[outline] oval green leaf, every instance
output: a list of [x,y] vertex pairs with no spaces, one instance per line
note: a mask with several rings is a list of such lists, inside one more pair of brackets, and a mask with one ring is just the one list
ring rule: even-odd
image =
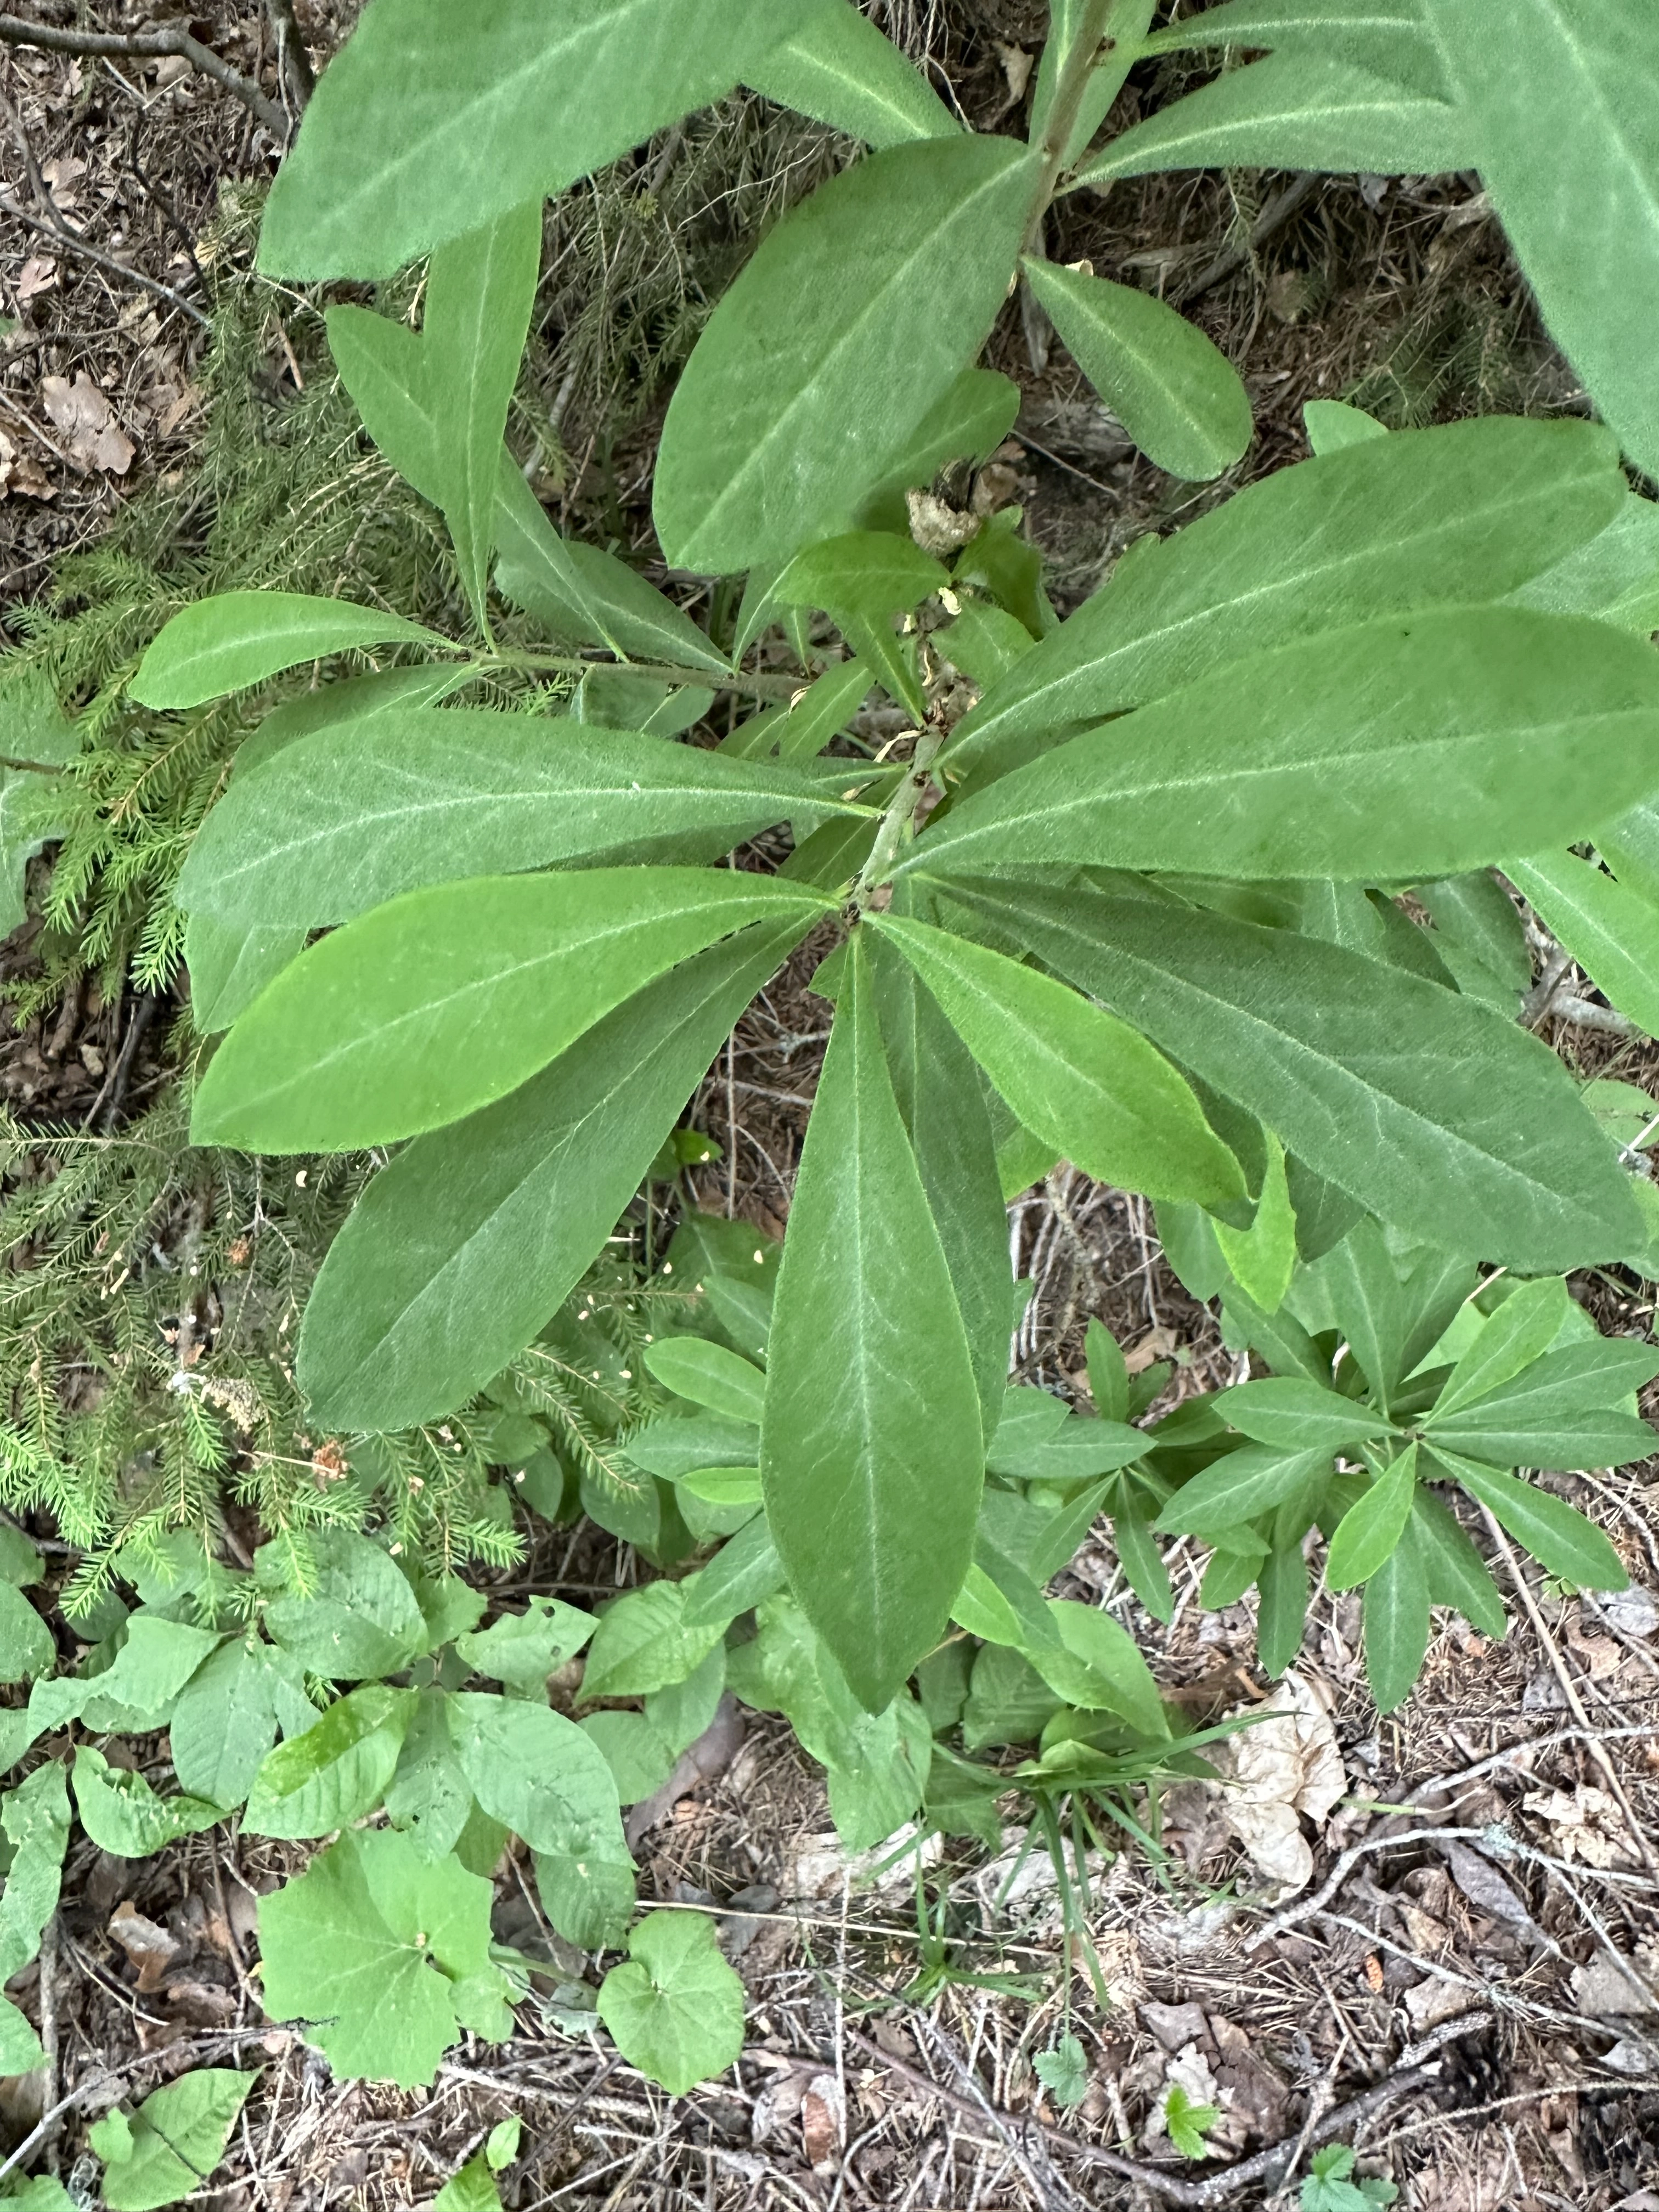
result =
[[289,666],[343,652],[407,641],[440,651],[455,651],[451,641],[422,625],[386,611],[334,599],[276,591],[234,591],[195,602],[171,618],[148,647],[128,690],[141,705],[157,709],[185,708],[257,684]]

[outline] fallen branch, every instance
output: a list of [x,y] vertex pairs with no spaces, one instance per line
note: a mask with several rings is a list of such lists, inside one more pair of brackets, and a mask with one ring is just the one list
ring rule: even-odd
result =
[[294,120],[252,80],[191,35],[185,26],[176,24],[149,31],[125,34],[37,25],[13,16],[0,15],[0,43],[86,56],[108,55],[137,58],[180,58],[198,74],[211,78],[246,106],[285,146],[294,128]]

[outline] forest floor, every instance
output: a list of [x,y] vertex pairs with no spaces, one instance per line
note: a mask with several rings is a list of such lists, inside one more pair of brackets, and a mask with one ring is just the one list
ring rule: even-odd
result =
[[[1659,1482],[1653,1462],[1566,1486],[1620,1547],[1633,1581],[1617,1598],[1562,1597],[1503,1555],[1516,1625],[1501,1645],[1443,1623],[1414,1696],[1380,1723],[1363,1680],[1356,1595],[1320,1597],[1290,1692],[1256,1674],[1249,1611],[1200,1612],[1194,1561],[1171,1558],[1180,1602],[1167,1629],[1139,1610],[1103,1536],[1086,1543],[1060,1586],[1118,1612],[1170,1693],[1202,1719],[1293,1698],[1300,1718],[1278,1729],[1284,1800],[1305,1863],[1277,1911],[1212,1788],[1184,1784],[1163,1807],[1165,1872],[1129,1851],[1092,1871],[1088,1919],[1109,2004],[1064,1951],[1057,1892],[1044,1855],[947,1870],[955,1963],[1033,1976],[1031,2001],[958,1983],[920,2006],[903,1995],[922,1955],[908,1869],[890,1882],[843,1862],[818,1778],[781,1723],[746,1715],[638,1844],[642,1897],[712,1910],[750,1998],[746,2051],[728,2077],[671,2101],[576,2027],[569,1998],[589,1964],[549,1935],[517,1864],[498,1882],[497,1933],[547,1964],[511,2043],[461,2046],[428,2094],[342,2082],[258,2001],[255,1900],[296,1865],[295,1848],[214,1832],[135,1863],[77,1840],[43,1958],[10,1988],[41,2023],[51,2069],[0,2086],[0,2158],[65,2098],[41,2153],[88,2203],[98,2167],[79,2152],[85,2120],[119,2094],[216,2060],[264,2069],[223,2169],[191,2203],[268,2212],[425,2203],[508,2111],[526,2124],[503,2195],[514,2209],[780,2206],[923,2210],[1289,2203],[1317,2142],[1340,2131],[1416,2212],[1659,2212],[1659,2024],[1608,1957],[1659,1975]],[[1048,332],[1010,308],[989,355],[1024,393],[1010,467],[1062,610],[1085,597],[1130,539],[1304,453],[1304,401],[1351,397],[1398,426],[1497,408],[1550,411],[1582,403],[1546,340],[1474,179],[1198,176],[1152,180],[1068,206],[1053,254],[1154,285],[1194,313],[1242,370],[1261,432],[1246,463],[1219,487],[1178,486],[1133,453]],[[0,602],[26,600],[140,488],[191,465],[210,275],[200,258],[220,198],[269,179],[298,86],[276,69],[278,9],[206,0],[193,27],[249,82],[266,113],[174,60],[0,51]],[[1037,1285],[1016,1347],[1018,1378],[1076,1393],[1086,1319],[1101,1316],[1139,1367],[1172,1358],[1177,1392],[1231,1376],[1213,1316],[1175,1281],[1140,1203],[1062,1169],[1010,1210],[1016,1269]],[[672,309],[647,256],[623,289],[551,288],[533,371],[556,405],[544,490],[568,525],[621,538],[658,581],[645,489],[661,404],[646,358]],[[826,1026],[800,956],[744,1021],[693,1113],[726,1152],[702,1176],[697,1202],[781,1231]],[[87,1001],[0,1037],[0,1098],[25,1118],[77,1122],[112,1109],[107,1077],[128,1045],[114,1109],[131,1111],[166,1075],[134,1033],[134,1000]],[[1044,9],[1019,0],[889,0],[892,21],[978,127],[1017,125]],[[779,128],[748,102],[714,149],[663,143],[643,156],[671,204],[676,174],[739,149],[750,197],[799,192],[836,158],[830,141]],[[620,1577],[612,1540],[590,1529],[574,1550],[559,1533],[494,1589],[610,1588]],[[1576,1022],[1545,1025],[1570,1063],[1659,1088],[1656,1048]],[[1170,2078],[1223,2112],[1208,2166],[1176,2160],[1147,2123]],[[1091,2084],[1079,2108],[1058,2112],[1030,2067],[1060,2026],[1066,1967]],[[272,287],[259,374],[276,408],[302,374],[289,327],[301,303]],[[1575,1284],[1606,1328],[1647,1334],[1654,1310],[1645,1287],[1616,1275]],[[142,5],[35,3],[34,19],[140,33],[164,20]],[[319,67],[355,10],[301,0],[299,27]],[[0,989],[31,960],[27,932],[0,954]],[[1174,80],[1134,80],[1127,98],[1153,105]]]

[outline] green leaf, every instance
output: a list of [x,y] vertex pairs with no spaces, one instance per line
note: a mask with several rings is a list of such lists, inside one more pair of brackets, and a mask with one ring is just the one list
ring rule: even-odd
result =
[[152,2212],[198,2193],[223,2159],[235,2119],[258,2077],[256,2073],[198,2068],[154,2093],[130,2116],[116,2111],[88,2131],[91,2148],[107,2163],[102,2183],[103,2203],[113,2212]]
[[1413,1498],[1412,1528],[1424,1565],[1431,1603],[1453,1606],[1481,1633],[1497,1641],[1505,1636],[1509,1623],[1501,1596],[1486,1563],[1447,1505],[1423,1484],[1418,1485]]
[[1407,1527],[1396,1546],[1365,1583],[1363,1601],[1364,1658],[1368,1681],[1376,1706],[1383,1714],[1394,1710],[1407,1697],[1420,1672],[1431,1629],[1428,1583],[1412,1526]]
[[873,927],[899,946],[1019,1120],[1097,1179],[1158,1196],[1219,1204],[1243,1195],[1243,1181],[1233,1157],[1211,1130],[1186,1080],[1135,1031],[1048,976],[967,939],[889,914],[874,918]]
[[1510,594],[1516,604],[1534,605],[1550,611],[1583,613],[1650,636],[1659,625],[1659,503],[1631,492],[1607,528]]
[[1100,1608],[1073,1601],[1048,1600],[1047,1608],[1060,1633],[1060,1646],[1033,1641],[1024,1654],[1050,1686],[1068,1703],[1090,1710],[1114,1711],[1145,1736],[1167,1739],[1170,1730],[1157,1686],[1133,1639],[1114,1618]]
[[1297,1222],[1288,1188],[1284,1150],[1271,1131],[1264,1131],[1267,1162],[1255,1218],[1248,1230],[1239,1231],[1218,1219],[1213,1225],[1218,1245],[1237,1284],[1264,1313],[1274,1313],[1285,1299],[1297,1262]]
[[1449,1450],[1437,1441],[1432,1446],[1433,1455],[1467,1492],[1488,1509],[1496,1521],[1553,1576],[1590,1589],[1622,1589],[1630,1579],[1614,1548],[1602,1532],[1573,1507],[1547,1491]]
[[664,552],[674,565],[718,574],[788,558],[804,541],[847,526],[860,496],[881,479],[915,427],[975,356],[1006,294],[1036,179],[1033,156],[1000,137],[959,134],[879,151],[820,188],[769,232],[708,324],[670,403],[655,477],[653,510]]
[[[1659,410],[1644,362],[1650,341],[1646,304],[1659,282],[1659,63],[1650,13],[1640,0],[1425,0],[1425,13],[1477,148],[1459,167],[1475,161],[1536,296],[1546,324],[1637,465],[1650,475],[1659,466]],[[1554,149],[1547,165],[1536,159],[1540,144]]]
[[21,1589],[10,1582],[0,1583],[0,1680],[9,1682],[29,1680],[49,1671],[58,1657],[56,1643],[46,1621]]
[[[30,770],[0,769],[0,931],[9,933],[26,920],[25,889],[27,864],[49,841],[63,836],[64,796],[59,778]],[[63,717],[52,684],[37,669],[15,668],[0,679],[0,750],[14,757],[49,765],[69,762],[79,750],[79,739],[72,725]]]
[[538,1879],[549,1913],[562,1934],[588,1948],[615,1941],[618,1916],[624,1925],[633,1894],[633,1866],[624,1840],[615,1783],[600,1750],[575,1723],[538,1703],[465,1692],[450,1699],[451,1729],[458,1756],[483,1811],[524,1839],[537,1855]]
[[1573,1304],[1565,1281],[1558,1276],[1516,1284],[1495,1311],[1484,1319],[1473,1341],[1462,1353],[1445,1381],[1425,1423],[1430,1428],[1511,1382],[1547,1352],[1571,1320]]
[[1182,1485],[1165,1504],[1153,1525],[1161,1532],[1197,1534],[1227,1529],[1249,1522],[1304,1489],[1331,1466],[1332,1449],[1319,1447],[1291,1451],[1279,1445],[1259,1444],[1225,1453]]
[[429,403],[443,429],[447,479],[443,503],[464,588],[481,623],[486,618],[486,598],[501,472],[502,437],[534,301],[542,243],[542,202],[541,193],[433,254],[428,272],[422,343],[422,368]]
[[1257,1621],[1258,1661],[1264,1673],[1275,1680],[1283,1675],[1300,1650],[1304,1634],[1309,1590],[1308,1570],[1299,1539],[1276,1546],[1261,1565],[1257,1577],[1260,1596]]
[[433,2212],[501,2212],[501,2200],[489,2160],[482,2152],[467,2161],[439,2191],[433,2202]]
[[272,2020],[300,2020],[307,2041],[324,2053],[337,2075],[391,2081],[402,2089],[428,2085],[479,1996],[498,1996],[504,1985],[489,1959],[491,1885],[450,1858],[428,1865],[406,1837],[393,1830],[349,1831],[312,1860],[305,1873],[260,1902],[258,1917],[264,2006]]
[[500,592],[545,625],[551,635],[580,644],[604,645],[617,654],[727,674],[728,663],[679,607],[617,557],[591,546],[560,538],[510,454],[502,453],[496,525],[499,546],[495,580]]
[[1274,53],[1245,69],[1231,70],[1123,133],[1079,174],[1076,183],[1101,185],[1116,178],[1188,168],[1224,166],[1381,173],[1437,173],[1474,167],[1479,137],[1472,118],[1445,101],[1427,97],[1316,50]]
[[475,1811],[473,1792],[454,1751],[450,1732],[447,1693],[430,1686],[421,1691],[399,1749],[396,1767],[384,1793],[385,1810],[392,1826],[408,1836],[422,1860],[434,1864],[455,1850]]
[[1235,1429],[1255,1440],[1288,1451],[1330,1453],[1345,1450],[1376,1437],[1399,1433],[1394,1423],[1381,1411],[1302,1378],[1277,1376],[1249,1381],[1227,1390],[1218,1401],[1218,1411]]
[[652,1911],[629,1933],[629,1961],[610,1970],[598,1993],[598,2013],[625,2061],[678,2096],[733,2063],[743,2050],[744,1985],[719,1950],[713,1921],[699,1912]]
[[1101,590],[992,690],[959,726],[945,759],[949,769],[1014,765],[1069,725],[1127,711],[1239,658],[1368,617],[1498,598],[1596,537],[1629,497],[1608,433],[1589,423],[1545,423],[1493,416],[1391,437],[1282,470],[1247,488],[1164,542],[1144,538]]
[[1243,455],[1255,431],[1249,398],[1237,372],[1207,336],[1152,294],[1054,264],[1028,258],[1022,264],[1033,292],[1090,381],[1131,436],[1156,465],[1186,480],[1208,480],[1222,473]]
[[672,972],[604,1020],[520,1091],[450,1130],[419,1140],[376,1176],[330,1250],[307,1304],[299,1355],[298,1378],[318,1420],[345,1428],[394,1429],[448,1413],[489,1380],[530,1341],[580,1279],[645,1176],[653,1155],[744,1007],[786,957],[798,932],[793,924],[739,935]]
[[684,1621],[688,1629],[718,1623],[722,1632],[732,1620],[777,1594],[785,1587],[784,1570],[763,1516],[757,1516],[722,1547],[712,1562],[696,1577],[687,1594]]
[[1229,0],[1164,27],[1142,42],[1142,53],[1188,51],[1218,46],[1319,51],[1439,97],[1448,89],[1419,0]]
[[346,921],[406,890],[461,878],[508,873],[605,853],[635,857],[654,840],[696,835],[714,852],[784,817],[811,822],[830,815],[858,819],[866,810],[825,795],[822,784],[776,763],[750,763],[634,733],[611,732],[556,718],[451,708],[392,710],[301,738],[245,778],[238,777],[202,826],[179,882],[179,903],[240,922],[314,926]]
[[87,1712],[93,1726],[104,1729],[133,1728],[139,1717],[148,1717],[151,1726],[166,1725],[176,1698],[220,1640],[216,1632],[139,1613],[127,1622],[125,1640],[112,1664],[100,1674],[77,1683],[37,1684],[37,1691],[50,1688],[80,1693],[75,1711]]
[[848,0],[796,0],[797,24],[781,42],[744,67],[743,82],[767,97],[877,149],[956,133],[961,127],[927,82],[872,21]]
[[773,588],[772,597],[787,606],[820,609],[832,618],[854,651],[898,703],[903,705],[919,724],[924,717],[925,701],[915,662],[894,630],[894,617],[907,613],[950,582],[949,572],[908,538],[875,532],[856,532],[822,540],[795,556]]
[[225,1816],[222,1808],[187,1795],[159,1796],[140,1773],[111,1767],[100,1752],[83,1743],[76,1747],[74,1778],[77,1809],[86,1835],[103,1850],[118,1857],[147,1858],[179,1838],[211,1827]]
[[191,1019],[198,1033],[205,1036],[224,1031],[304,948],[308,933],[303,927],[246,927],[201,912],[190,918],[185,942],[185,957],[189,973]]
[[422,497],[441,508],[453,495],[453,458],[426,371],[426,350],[422,336],[399,322],[355,305],[334,305],[325,310],[325,324],[329,348],[347,391],[357,408],[366,430],[388,461]]
[[1120,1509],[1112,1520],[1112,1540],[1127,1582],[1152,1617],[1169,1623],[1174,1616],[1174,1595],[1167,1568],[1152,1537],[1151,1520],[1139,1512]]
[[801,934],[830,907],[813,890],[736,871],[630,868],[480,878],[409,893],[320,939],[272,984],[230,1032],[195,1093],[192,1137],[266,1152],[358,1150],[446,1126],[516,1090],[602,1018],[670,969],[751,921],[798,916]]
[[602,1752],[611,1773],[621,1804],[626,1808],[653,1796],[668,1778],[677,1757],[662,1732],[654,1728],[641,1712],[604,1710],[586,1717],[578,1724]]
[[450,641],[424,627],[380,609],[356,606],[345,601],[269,590],[229,592],[193,603],[170,619],[148,648],[128,690],[141,705],[157,709],[188,708],[258,684],[273,674],[302,662],[339,653],[405,641],[439,650],[453,650]]
[[372,1682],[355,1691],[329,1707],[313,1725],[268,1753],[260,1764],[242,1819],[245,1832],[287,1838],[312,1838],[341,1829],[379,1805],[396,1769],[402,1744],[416,1705],[416,1693]]
[[1031,2063],[1036,2074],[1061,2108],[1070,2110],[1080,2105],[1087,2093],[1089,2075],[1085,2049],[1074,2033],[1064,2033],[1053,2049],[1034,2055]]
[[1121,1422],[1127,1420],[1129,1407],[1129,1381],[1124,1355],[1115,1337],[1097,1318],[1091,1316],[1086,1326],[1085,1345],[1088,1385],[1097,1414],[1103,1419]]
[[486,2139],[484,2156],[491,2172],[503,2172],[519,2154],[522,2124],[518,2115],[514,2114],[498,2123]]
[[1597,1338],[1567,1346],[1538,1358],[1504,1386],[1447,1415],[1437,1405],[1422,1424],[1431,1442],[1508,1468],[1517,1464],[1565,1469],[1620,1465],[1652,1454],[1656,1435],[1648,1423],[1608,1405],[1636,1391],[1659,1370],[1659,1357],[1649,1345],[1628,1339]]
[[686,1680],[720,1640],[724,1627],[708,1625],[690,1629],[684,1620],[688,1584],[659,1580],[621,1596],[603,1613],[586,1662],[581,1694],[584,1701],[644,1694]]
[[[798,694],[787,710],[773,709],[743,724],[722,744],[720,750],[753,757],[766,757],[774,753],[786,763],[799,763],[817,757],[848,723],[868,695],[872,672],[854,658],[833,665]],[[830,826],[830,835],[858,835],[856,825],[841,823]]]
[[[58,1905],[63,1863],[71,1829],[65,1767],[49,1758],[0,1801],[0,1824],[13,1850],[0,1898],[0,1980],[9,1980],[38,1956],[42,1932]],[[39,2037],[21,2010],[9,2000],[0,1999],[0,2063],[8,2075],[27,2073],[44,2062]]]
[[1009,1354],[1011,1280],[1006,1224],[990,1121],[981,1079],[962,1042],[909,963],[877,937],[866,944],[889,1071],[962,1316],[979,1401],[982,1432],[991,1436],[1002,1413]]
[[626,1458],[635,1466],[665,1480],[678,1480],[697,1469],[717,1463],[732,1467],[758,1465],[758,1427],[749,1417],[665,1415],[625,1433],[622,1442]]
[[1621,884],[1589,861],[1564,853],[1504,863],[1505,872],[1544,923],[1615,1007],[1650,1036],[1659,1033],[1659,908],[1638,890]]
[[1205,2141],[1206,2131],[1215,2126],[1220,2116],[1218,2108],[1194,2104],[1178,2083],[1170,2086],[1163,2103],[1163,2115],[1171,2143],[1182,2157],[1192,2160],[1210,2154],[1210,2148]]
[[1407,1300],[1382,1232],[1376,1222],[1367,1218],[1355,1225],[1318,1263],[1318,1277],[1342,1336],[1364,1376],[1369,1393],[1385,1413],[1389,1410],[1390,1397],[1405,1374],[1403,1357],[1407,1322]]
[[428,1646],[426,1624],[410,1581],[381,1546],[349,1529],[322,1528],[311,1538],[315,1569],[308,1595],[275,1596],[264,1611],[265,1626],[272,1638],[313,1674],[331,1680],[362,1680],[395,1673]]
[[759,1425],[766,1381],[762,1369],[721,1345],[697,1337],[660,1338],[645,1350],[645,1362],[653,1376],[677,1395],[735,1420]]
[[522,1695],[544,1696],[548,1677],[582,1649],[594,1632],[597,1625],[592,1616],[550,1596],[532,1596],[524,1613],[502,1613],[485,1630],[461,1634],[456,1640],[456,1653],[474,1672],[504,1683]]
[[1022,860],[1281,879],[1299,875],[1364,880],[1443,875],[1589,834],[1659,782],[1659,669],[1647,644],[1593,622],[1506,608],[1454,608],[1358,625],[1251,655],[1101,728],[1086,732],[963,800],[919,840],[900,870],[971,871],[1018,853]]
[[760,1460],[768,1522],[799,1602],[870,1711],[882,1710],[942,1628],[969,1560],[984,1462],[976,1387],[959,1309],[884,1059],[862,936],[855,933],[799,1169],[775,1307]]
[[1411,1518],[1416,1488],[1417,1446],[1409,1444],[1384,1470],[1343,1516],[1332,1536],[1327,1559],[1326,1581],[1332,1589],[1346,1589],[1366,1582],[1395,1551]]
[[1310,444],[1316,458],[1350,447],[1388,435],[1387,427],[1358,408],[1334,401],[1313,400],[1304,403],[1303,415]]
[[263,270],[301,281],[388,276],[431,247],[610,163],[665,126],[723,96],[787,28],[789,16],[766,0],[573,0],[551,18],[538,0],[497,0],[481,18],[458,19],[444,0],[396,0],[379,15],[368,15],[325,74],[266,204],[258,257]]
[[1022,888],[1017,899],[981,882],[973,890],[975,908],[1014,916],[1024,941],[1050,964],[1145,1031],[1187,1067],[1275,1129],[1289,1150],[1382,1218],[1420,1241],[1531,1271],[1547,1272],[1639,1248],[1642,1239],[1621,1172],[1556,1056],[1510,1021],[1425,981],[1325,943],[1142,899]]

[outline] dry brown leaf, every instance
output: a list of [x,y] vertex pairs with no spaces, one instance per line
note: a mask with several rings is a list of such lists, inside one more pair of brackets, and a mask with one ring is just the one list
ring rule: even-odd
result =
[[72,384],[62,376],[46,376],[41,382],[42,402],[51,420],[64,435],[71,457],[84,465],[118,476],[125,475],[137,449],[116,422],[107,398],[83,371],[77,372]]
[[803,2096],[800,2112],[803,2144],[809,2164],[822,2168],[832,2160],[842,2138],[843,2096],[840,2083],[833,2074],[823,2073],[812,2077]]
[[1448,1841],[1440,1846],[1458,1889],[1480,1911],[1492,1919],[1524,1933],[1541,1944],[1545,1941],[1522,1900],[1500,1872],[1481,1856],[1459,1841]]
[[86,173],[88,164],[72,155],[59,155],[41,165],[41,173],[56,204],[64,210],[72,210],[76,207],[77,197],[73,186]]
[[1577,1784],[1571,1795],[1560,1790],[1532,1792],[1522,1800],[1523,1808],[1548,1824],[1551,1842],[1558,1856],[1569,1861],[1576,1856],[1585,1864],[1604,1869],[1617,1864],[1637,1864],[1640,1856],[1617,1803],[1609,1794],[1595,1786]]
[[1420,2035],[1447,2021],[1471,2010],[1482,2002],[1480,1991],[1437,1977],[1428,1978],[1405,1991],[1403,2002],[1413,2029]]
[[1313,1872],[1313,1853],[1299,1826],[1302,1815],[1321,1825],[1347,1790],[1346,1778],[1322,1689],[1310,1679],[1291,1672],[1285,1675],[1274,1694],[1273,1716],[1243,1730],[1225,1746],[1234,1784],[1222,1798],[1224,1817],[1254,1863],[1276,1884],[1275,1903],[1295,1895],[1308,1885]]
[[[1619,1965],[1603,1951],[1598,1951],[1586,1965],[1574,1967],[1571,1978],[1574,2002],[1579,2013],[1591,2019],[1659,2014],[1659,1951],[1639,1948],[1634,1957]],[[1649,1992],[1645,2003],[1642,1992]]]
[[1173,1357],[1179,1343],[1175,1330],[1159,1325],[1125,1352],[1125,1369],[1129,1376],[1139,1375],[1158,1361]]
[[118,1905],[108,1922],[108,1933],[138,1971],[137,1990],[141,1994],[150,1994],[161,1987],[170,1964],[179,1956],[182,1948],[168,1930],[138,1913],[130,1899]]
[[49,257],[36,254],[26,259],[15,288],[15,296],[20,307],[58,284],[59,273],[58,262]]

